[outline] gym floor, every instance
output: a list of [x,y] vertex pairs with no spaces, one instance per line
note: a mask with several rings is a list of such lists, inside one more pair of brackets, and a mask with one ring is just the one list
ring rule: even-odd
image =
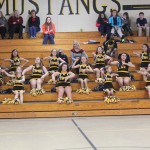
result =
[[57,118],[35,119],[0,119],[0,150],[150,150],[150,115],[142,115],[140,116],[123,116],[95,117],[73,118]]

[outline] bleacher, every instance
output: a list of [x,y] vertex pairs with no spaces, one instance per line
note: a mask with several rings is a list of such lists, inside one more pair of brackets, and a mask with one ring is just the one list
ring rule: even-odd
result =
[[[132,63],[137,67],[133,68],[129,68],[134,77],[135,81],[131,81],[131,85],[135,85],[138,91],[128,92],[119,92],[118,89],[119,89],[118,85],[114,80],[113,84],[117,92],[115,95],[120,98],[120,102],[116,104],[108,104],[103,102],[104,96],[103,92],[93,92],[89,95],[83,94],[78,94],[74,91],[80,87],[79,83],[71,83],[73,90],[73,97],[74,103],[69,105],[63,104],[57,104],[57,93],[50,93],[51,89],[56,85],[48,84],[47,83],[51,76],[46,77],[44,82],[43,87],[46,91],[46,94],[35,97],[30,95],[30,84],[25,85],[24,104],[20,105],[4,105],[0,104],[0,118],[26,118],[49,117],[62,117],[85,116],[94,116],[117,115],[131,115],[146,114],[150,114],[150,103],[147,92],[145,90],[145,83],[143,80],[141,75],[135,71],[139,69],[140,59],[133,55],[133,52],[141,52],[142,46],[145,43],[150,43],[150,37],[128,37],[128,39],[134,40],[137,42],[133,44],[118,44],[118,53],[126,52],[126,53],[130,54]],[[95,40],[100,41],[101,45],[106,38],[101,38],[98,32],[80,32],[78,33],[57,33],[55,37],[56,45],[42,45],[42,37],[43,35],[39,33],[37,36],[37,39],[29,39],[27,33],[24,34],[24,39],[4,40],[0,40],[0,64],[3,66],[9,67],[9,62],[4,62],[3,59],[10,58],[11,51],[14,49],[18,49],[19,53],[19,56],[30,60],[26,67],[34,63],[34,57],[42,57],[49,56],[50,52],[53,48],[60,49],[64,49],[64,52],[70,57],[70,51],[72,48],[72,44],[75,39],[80,42],[84,42],[90,40]],[[89,61],[92,65],[94,61],[92,55],[92,51],[93,53],[100,44],[81,44],[81,48],[85,50],[89,57]],[[95,78],[95,74],[90,73],[89,76],[90,79],[89,86],[90,89],[94,89],[98,84],[94,82]],[[12,98],[15,96],[12,94],[0,94],[0,103],[6,97]],[[11,86],[6,85],[2,85],[0,90],[11,88]],[[117,69],[116,66],[112,66],[114,73]],[[44,65],[48,67],[48,62],[44,60]],[[5,76],[4,78],[5,82],[9,80],[9,78]],[[29,78],[28,74],[25,78]]]

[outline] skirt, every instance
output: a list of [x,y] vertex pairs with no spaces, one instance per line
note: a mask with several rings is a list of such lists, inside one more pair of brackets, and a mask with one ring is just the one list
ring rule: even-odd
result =
[[23,86],[14,86],[13,89],[13,91],[24,91],[25,90]]
[[84,79],[82,80],[87,79],[88,79],[88,75],[79,75],[78,79]]
[[150,62],[141,62],[141,63],[140,67],[143,68],[147,68],[149,63]]
[[126,72],[117,72],[119,78],[120,77],[130,77],[130,73]]
[[105,64],[97,64],[96,63],[95,68],[100,68],[98,69],[105,67]]
[[57,85],[57,87],[61,86],[65,88],[65,87],[70,86],[70,83],[65,82],[67,83],[64,82],[58,82]]

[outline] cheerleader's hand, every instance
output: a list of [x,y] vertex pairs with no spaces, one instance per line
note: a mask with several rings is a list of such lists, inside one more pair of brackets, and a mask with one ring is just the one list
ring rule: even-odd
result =
[[0,71],[3,73],[7,72],[6,71],[2,69]]
[[79,61],[80,58],[78,56],[75,60],[76,62]]
[[67,82],[69,78],[70,77],[65,77],[65,82]]
[[10,61],[11,63],[15,63],[14,62],[11,58]]
[[43,77],[42,75],[41,80],[44,80],[44,76]]

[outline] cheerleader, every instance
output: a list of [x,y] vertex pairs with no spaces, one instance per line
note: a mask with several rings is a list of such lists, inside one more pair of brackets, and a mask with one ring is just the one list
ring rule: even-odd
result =
[[32,70],[32,75],[30,81],[31,87],[32,89],[30,93],[33,95],[31,96],[37,96],[39,94],[44,94],[45,92],[42,88],[41,86],[43,82],[45,77],[48,75],[48,71],[47,70],[43,65],[41,60],[38,56],[35,60],[35,64],[30,66],[24,70],[22,74],[24,75],[25,73]]
[[84,93],[88,94],[90,93],[90,89],[88,87],[88,83],[89,79],[88,78],[88,74],[86,73],[93,72],[93,70],[87,62],[87,58],[83,56],[81,58],[81,63],[77,65],[74,65],[78,62],[76,61],[79,61],[79,58],[76,58],[75,62],[73,63],[72,68],[79,68],[79,75],[78,80],[81,84],[81,88],[78,90],[76,91],[79,93]]
[[[26,65],[29,61],[27,59],[21,58],[19,57],[18,50],[14,49],[15,50],[12,50],[11,54],[11,58],[9,59],[4,59],[4,61],[9,61],[11,64],[9,71],[10,72],[15,72],[17,67],[20,66],[21,67],[25,66],[25,63]],[[24,62],[21,66],[21,61],[25,61]]]
[[[47,57],[43,58],[43,60],[49,60],[49,70],[48,70],[50,75],[51,75],[55,72],[59,70],[58,69],[61,64],[61,63],[66,62],[64,60],[59,57],[58,56],[57,51],[58,50],[54,49],[51,51],[51,55]],[[48,82],[48,83],[52,83],[52,79],[51,78]]]
[[[134,67],[136,66],[131,63],[133,62],[130,62],[130,58],[128,54],[124,53],[120,54],[119,53],[118,60],[119,61],[114,61],[109,64],[113,65],[117,65],[118,69],[117,73],[118,75],[117,79],[116,80],[118,83],[120,87],[120,90],[126,89],[124,90],[127,91],[126,86],[129,87],[130,80],[131,82],[130,74],[128,70],[129,70],[129,67]],[[127,88],[129,89],[131,88]]]
[[112,69],[111,66],[105,66],[104,69],[104,91],[107,95],[108,96],[104,98],[104,101],[108,103],[113,102],[114,103],[119,101],[119,99],[118,98],[114,96],[115,91],[112,83],[113,79],[112,78],[116,76],[118,76],[118,74],[116,74],[112,73]]
[[[1,71],[3,72],[8,76],[14,78],[13,92],[15,96],[14,99],[15,100],[12,100],[11,104],[14,103],[12,104],[17,104],[21,103],[22,105],[23,101],[23,94],[25,91],[23,84],[25,80],[25,78],[23,74],[22,76],[22,71],[21,67],[17,67],[16,70],[15,74],[10,74],[8,73],[4,70]],[[5,103],[6,101],[9,102],[6,100],[2,102]]]
[[138,71],[137,72],[143,75],[143,77],[146,83],[146,86],[145,87],[148,93],[149,99],[150,97],[150,65],[149,63],[147,69]]
[[92,52],[94,53],[92,53],[94,58],[95,63],[95,67],[94,71],[96,74],[96,78],[98,78],[94,81],[98,82],[102,81],[99,79],[103,78],[104,72],[103,74],[103,69],[101,68],[105,67],[106,63],[106,60],[108,60],[107,64],[108,63],[109,64],[112,59],[112,58],[104,54],[103,49],[101,46],[99,46],[96,51],[96,53]]
[[141,58],[141,61],[140,70],[143,69],[141,70],[145,69],[143,70],[147,69],[149,62],[150,62],[149,57],[149,48],[148,44],[143,44],[142,51],[142,53],[141,53],[134,52],[132,53]]
[[[61,104],[62,103],[67,102],[65,103],[69,104],[73,102],[72,97],[72,89],[70,83],[70,79],[74,78],[75,76],[75,74],[70,71],[69,72],[69,68],[67,64],[65,63],[63,63],[59,68],[58,72],[53,73],[52,75],[52,79],[53,83],[57,82],[58,100],[57,102]],[[64,99],[64,95],[65,93],[67,97],[65,98]],[[57,77],[57,81],[56,80]]]

